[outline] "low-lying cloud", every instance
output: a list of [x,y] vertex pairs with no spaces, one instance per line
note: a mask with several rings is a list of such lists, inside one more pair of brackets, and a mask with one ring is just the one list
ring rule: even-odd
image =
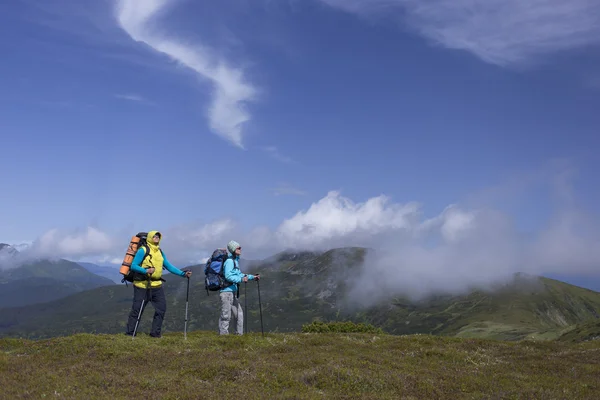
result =
[[[361,246],[375,249],[364,265],[362,273],[350,278],[355,297],[375,301],[400,294],[415,298],[434,293],[460,293],[474,287],[485,287],[512,277],[517,271],[537,275],[557,273],[597,274],[600,263],[600,225],[597,217],[574,206],[574,195],[566,180],[571,175],[560,172],[552,176],[556,198],[561,206],[538,231],[526,234],[517,228],[516,218],[500,210],[484,205],[468,208],[463,205],[449,205],[436,216],[426,218],[419,203],[396,203],[386,196],[378,196],[357,203],[334,190],[305,209],[284,220],[277,227],[259,226],[245,231],[232,219],[217,220],[206,224],[193,224],[163,229],[163,247],[170,260],[181,266],[203,262],[212,251],[233,239],[241,243],[245,258],[254,259],[266,258],[282,250],[326,250],[337,247]],[[131,234],[117,238],[95,228],[67,234],[53,230],[42,235],[31,247],[31,254],[70,258],[94,255],[98,258],[120,260],[123,256]]]
[[116,261],[115,257],[110,254],[116,254],[119,249],[126,249],[129,243],[121,243],[118,239],[95,227],[88,227],[69,231],[54,229],[49,230],[32,242],[25,245],[11,245],[16,251],[12,254],[3,253],[0,257],[0,270],[18,267],[26,263],[42,259],[56,259],[63,258],[76,261],[90,257],[103,263],[109,260]]
[[395,18],[434,44],[448,48],[468,51],[486,62],[502,66],[517,65],[524,65],[536,62],[542,57],[561,51],[584,48],[589,45],[600,45],[600,3],[593,0],[573,0],[569,1],[551,0],[349,0],[319,0],[331,6],[360,15],[372,17]]

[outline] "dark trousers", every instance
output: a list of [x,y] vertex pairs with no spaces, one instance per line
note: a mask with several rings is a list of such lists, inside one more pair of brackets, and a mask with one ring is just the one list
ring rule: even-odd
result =
[[[139,288],[134,286],[134,295],[132,307],[129,314],[126,333],[129,335],[133,335],[138,316],[143,303],[142,316],[148,302],[152,302],[155,310],[150,336],[155,337],[161,337],[161,330],[167,305],[163,287],[145,289]],[[136,336],[139,331],[140,326],[138,325]]]

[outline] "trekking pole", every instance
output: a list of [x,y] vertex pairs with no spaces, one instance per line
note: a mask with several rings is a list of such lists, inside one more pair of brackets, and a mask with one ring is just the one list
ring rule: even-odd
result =
[[135,338],[137,330],[144,305],[146,299],[145,297],[142,301],[142,302],[136,323],[132,337],[132,341]]
[[258,294],[259,300],[260,317],[261,321],[261,328],[262,336],[264,337],[263,321],[262,310],[261,300],[260,293],[260,279],[258,280],[257,281]]
[[189,284],[190,280],[188,276],[187,278],[187,285],[186,302],[185,315],[184,334],[184,339],[187,340],[187,329],[188,315],[188,311],[189,291]]
[[148,297],[150,297],[150,287],[149,289],[150,283],[150,278],[148,278],[148,284],[145,297],[142,301],[142,302],[134,330],[132,338],[132,340],[135,338],[137,330],[140,320],[142,313],[144,309],[144,304],[148,302],[149,302]]
[[248,316],[247,311],[247,282],[244,282],[244,288],[245,286],[244,294],[245,302],[244,321],[245,326],[244,328],[244,332],[247,333],[248,333],[247,326],[247,321]]

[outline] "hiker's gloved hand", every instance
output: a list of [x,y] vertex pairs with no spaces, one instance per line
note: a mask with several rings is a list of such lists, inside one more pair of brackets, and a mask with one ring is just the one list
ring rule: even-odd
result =
[[185,277],[190,278],[192,274],[192,271],[186,271],[185,273]]
[[244,281],[242,282],[246,282],[244,283],[248,282],[248,277],[249,276],[245,275],[242,280]]
[[147,273],[148,275],[152,275],[155,271],[155,269],[156,268],[152,267],[147,269]]
[[259,280],[260,278],[260,274],[258,274],[254,276],[254,280]]

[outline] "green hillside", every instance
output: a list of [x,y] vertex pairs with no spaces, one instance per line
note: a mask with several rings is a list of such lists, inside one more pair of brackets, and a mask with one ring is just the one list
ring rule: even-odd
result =
[[562,333],[557,340],[565,342],[571,342],[600,341],[600,318],[595,320],[591,320],[583,323],[577,324],[567,329]]
[[129,398],[160,399],[237,399],[311,399],[315,398],[414,399],[533,398],[558,399],[593,399],[600,391],[600,341],[577,344],[550,342],[537,343],[523,342],[515,343],[468,339],[458,339],[424,336],[395,336],[367,334],[270,334],[262,338],[260,334],[220,337],[214,333],[192,332],[185,341],[182,334],[169,334],[159,340],[141,336],[134,339],[121,335],[81,335],[38,341],[0,338],[0,385],[6,398],[124,399]]
[[510,340],[521,339],[525,337],[556,338],[562,330],[570,326],[587,320],[600,318],[600,293],[551,279],[536,277],[516,276],[512,282],[498,287],[492,292],[475,291],[465,296],[444,296],[415,304],[399,299],[393,303],[393,310],[376,309],[369,314],[368,321],[382,327],[392,333],[406,333],[401,324],[417,325],[427,333],[438,334],[451,334],[464,337],[483,337]]
[[77,264],[66,260],[41,260],[25,264],[16,268],[11,268],[0,272],[0,304],[4,307],[15,307],[48,302],[79,292],[91,289],[114,284],[111,280],[94,274]]
[[62,281],[77,281],[87,283],[106,283],[111,281],[105,278],[100,277],[90,272],[78,264],[73,262],[62,259],[50,260],[49,259],[38,260],[24,264],[16,268],[11,268],[1,272],[0,277],[1,282],[8,282],[23,279],[45,279],[47,278]]
[[106,278],[110,280],[116,284],[120,284],[123,277],[119,272],[119,268],[116,267],[102,266],[91,263],[83,262],[79,262],[77,263],[88,271],[96,275]]
[[[348,306],[347,299],[352,295],[345,282],[356,273],[365,254],[366,249],[349,248],[333,250],[318,254],[305,254],[295,258],[288,254],[281,259],[271,259],[248,271],[253,273],[262,272],[264,277],[260,282],[264,329],[271,332],[299,332],[303,324],[318,320],[330,321],[343,320],[371,323],[389,333],[398,335],[419,333],[466,337],[479,337],[506,340],[519,340],[525,338],[552,339],[557,337],[572,325],[599,318],[600,312],[600,293],[584,289],[555,280],[517,275],[512,282],[498,286],[493,292],[475,291],[462,296],[438,296],[414,303],[398,297],[373,307],[358,309]],[[79,293],[49,303],[0,310],[0,336],[47,337],[77,333],[123,333],[132,298],[132,289],[121,285],[112,285]],[[195,266],[190,285],[189,326],[192,330],[217,330],[219,300],[216,292],[207,296],[204,288],[202,266]],[[167,332],[182,331],[184,318],[186,279],[169,275],[165,284],[168,306],[164,327]],[[260,330],[260,318],[256,282],[248,282],[248,328],[255,332]],[[141,332],[149,327],[153,311],[151,306],[142,318]],[[244,303],[244,285],[239,299]]]

